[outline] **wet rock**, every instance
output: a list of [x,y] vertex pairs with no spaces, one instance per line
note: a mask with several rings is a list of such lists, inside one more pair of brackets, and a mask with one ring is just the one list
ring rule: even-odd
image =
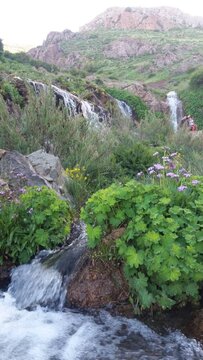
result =
[[22,95],[23,101],[23,105],[28,103],[29,98],[29,94],[28,89],[26,82],[19,77],[13,77],[11,80],[12,84],[15,86],[18,91],[20,95],[21,97]]
[[11,271],[15,266],[12,263],[5,261],[4,265],[0,265],[0,289],[2,290],[6,290],[8,286],[10,281],[10,277]]
[[169,111],[168,104],[164,101],[162,101],[156,98],[151,92],[146,85],[144,85],[138,82],[136,82],[130,85],[127,85],[123,87],[122,88],[139,97],[147,104],[149,108],[153,111],[168,113]]
[[125,302],[129,296],[128,286],[124,277],[123,272],[121,267],[120,267],[112,261],[105,262],[99,259],[100,258],[94,259],[90,257],[92,256],[87,257],[87,253],[81,269],[75,273],[75,275],[71,279],[68,288],[68,298],[67,300],[69,305],[74,307],[81,308],[100,308],[108,306],[114,306],[119,303]]
[[191,336],[197,339],[203,343],[203,309],[201,309],[194,312],[192,318],[186,328],[185,331],[188,336]]

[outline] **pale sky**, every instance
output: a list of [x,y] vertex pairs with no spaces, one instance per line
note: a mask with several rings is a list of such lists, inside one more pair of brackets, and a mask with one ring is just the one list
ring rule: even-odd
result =
[[200,0],[139,0],[53,0],[1,0],[0,38],[2,38],[4,44],[12,45],[16,44],[20,46],[30,45],[34,46],[41,45],[50,31],[62,31],[65,29],[69,29],[73,31],[78,31],[80,26],[84,25],[109,7],[117,6],[124,7],[130,6],[135,7],[139,6],[144,7],[169,6],[178,8],[184,12],[192,15],[203,16],[203,2]]

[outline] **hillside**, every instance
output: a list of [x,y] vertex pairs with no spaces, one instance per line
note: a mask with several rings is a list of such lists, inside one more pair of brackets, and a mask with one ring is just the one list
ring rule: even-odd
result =
[[[56,65],[61,69],[82,71],[82,76],[97,82],[103,82],[107,85],[122,88],[128,88],[138,82],[146,85],[156,93],[160,91],[164,94],[173,87],[178,90],[183,88],[187,80],[188,74],[203,63],[203,19],[183,14],[180,10],[171,8],[143,9],[138,8],[132,9],[113,8],[108,10],[90,23],[83,27],[79,33],[74,33],[68,30],[61,33],[53,32],[49,34],[43,45],[29,51],[29,56]],[[134,22],[135,16],[142,16],[143,21]]]

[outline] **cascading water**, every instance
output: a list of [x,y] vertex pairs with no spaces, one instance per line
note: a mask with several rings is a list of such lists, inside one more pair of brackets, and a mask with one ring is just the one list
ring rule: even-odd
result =
[[182,103],[178,98],[177,93],[174,91],[170,91],[167,95],[167,99],[170,110],[171,118],[172,123],[174,131],[177,131],[180,121],[182,118],[183,114]]
[[[49,86],[53,91],[56,97],[56,102],[58,106],[61,101],[68,110],[70,115],[74,117],[78,114],[82,114],[85,119],[89,120],[90,124],[98,126],[101,122],[108,123],[111,117],[109,112],[102,107],[98,105],[94,105],[87,101],[81,99],[77,96],[65,90],[61,89],[54,85]],[[131,107],[125,102],[120,100],[112,98],[111,99],[116,103],[119,109],[122,116],[130,118],[133,116]],[[36,94],[38,94],[42,91],[48,90],[49,88],[48,86],[40,82],[36,81],[29,80],[28,82],[31,84]]]
[[125,117],[132,118],[132,110],[131,108],[126,102],[118,100],[117,98],[116,100],[117,104],[120,110],[122,115]]
[[68,109],[71,116],[76,116],[77,114],[77,104],[79,103],[79,99],[74,95],[67,91],[61,89],[53,85],[51,85],[51,87],[54,91],[54,94],[63,100],[63,102],[66,108]]
[[21,266],[13,271],[11,284],[7,293],[0,293],[0,360],[106,360],[198,360],[203,359],[203,350],[200,344],[192,339],[188,339],[178,331],[165,331],[165,335],[160,335],[136,319],[127,319],[123,317],[112,317],[107,311],[100,311],[95,315],[85,314],[79,311],[68,309],[59,310],[65,300],[66,292],[66,282],[77,264],[77,260],[86,247],[86,235],[84,225],[80,223],[81,234],[63,251],[58,251],[53,254],[49,253],[44,253],[36,258],[31,264]]
[[[57,99],[57,101],[58,105],[60,101],[62,101],[64,105],[68,110],[70,115],[71,116],[75,117],[76,115],[81,113],[84,117],[85,119],[89,120],[91,124],[98,124],[100,119],[98,115],[94,110],[94,105],[86,101],[80,99],[75,95],[65,90],[63,90],[54,85],[51,85],[51,89],[52,89]],[[38,94],[43,90],[48,90],[48,86],[40,82],[29,80],[29,82],[33,87],[36,94]],[[106,120],[105,116],[103,120]],[[104,113],[105,115],[105,110]]]
[[64,304],[64,300],[66,295],[66,290],[65,283],[61,274],[56,270],[52,268],[48,268],[42,265],[40,261],[40,258],[36,258],[31,264],[27,265],[23,265],[14,270],[11,279],[11,284],[8,291],[15,298],[17,307],[21,309],[30,308],[37,306],[35,305],[48,306],[51,308],[58,309],[62,309]]
[[102,311],[95,316],[68,309],[62,312],[51,311],[38,306],[34,311],[20,310],[16,307],[15,299],[11,297],[7,292],[0,300],[0,360],[93,360],[163,360],[199,360],[203,359],[203,351],[198,343],[194,340],[190,340],[177,331],[169,333],[164,336],[158,334],[142,323],[134,318],[130,320],[123,317],[112,317],[109,313]]
[[92,107],[89,102],[82,100],[81,103],[81,107],[82,113],[85,119],[87,119],[92,123],[97,123],[99,122],[99,118],[98,114],[93,111]]

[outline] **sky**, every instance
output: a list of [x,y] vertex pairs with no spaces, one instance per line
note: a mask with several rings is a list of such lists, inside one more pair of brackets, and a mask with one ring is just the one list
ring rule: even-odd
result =
[[70,0],[14,0],[2,0],[1,7],[0,36],[3,40],[4,45],[33,46],[41,45],[50,31],[62,31],[65,29],[69,29],[73,31],[79,31],[79,27],[87,23],[109,7],[117,6],[122,7],[146,7],[169,6],[178,8],[184,12],[192,15],[203,16],[203,2],[200,0],[194,0],[190,1],[186,0]]

